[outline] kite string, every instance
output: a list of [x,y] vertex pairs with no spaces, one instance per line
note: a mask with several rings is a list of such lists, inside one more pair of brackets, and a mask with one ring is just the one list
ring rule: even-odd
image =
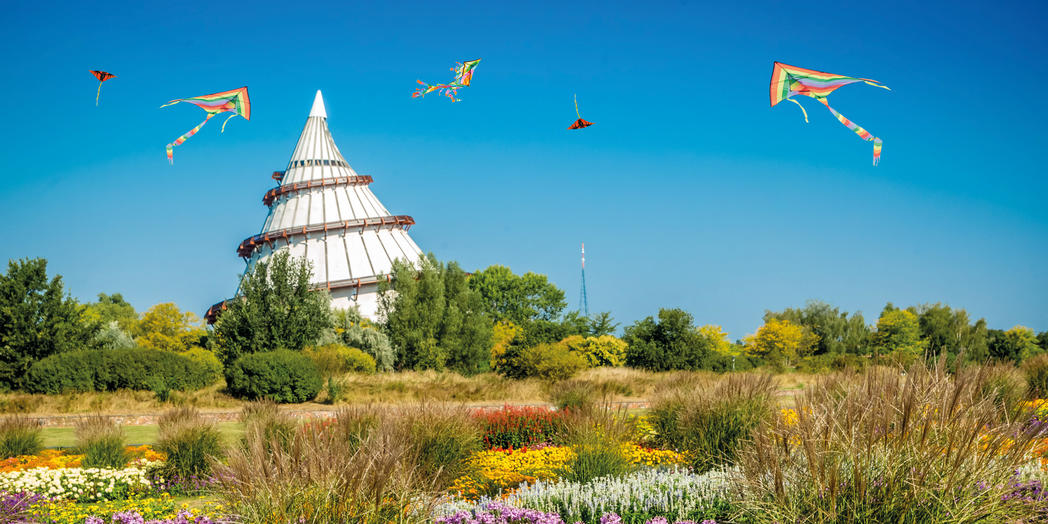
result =
[[880,159],[882,146],[882,140],[874,136],[866,130],[832,108],[825,99],[819,99],[839,121],[854,132],[864,140],[873,142],[873,166],[878,165]]
[[801,110],[804,116],[806,124],[810,122],[809,121],[807,113],[804,107],[797,101],[792,98],[787,97],[786,100],[790,101],[796,104]]
[[218,113],[209,113],[205,120],[195,127],[166,146],[166,151],[169,161],[173,166],[173,147],[180,145],[199,131],[211,118]]
[[235,112],[231,112],[233,113],[224,121],[220,132],[223,133],[227,122],[231,119],[239,114]]
[[581,116],[579,112],[577,101],[577,94],[574,95],[574,101],[576,112],[578,118],[581,119]]
[[102,82],[100,79],[99,83],[98,90],[96,94],[96,108],[99,104],[100,90],[102,86]]

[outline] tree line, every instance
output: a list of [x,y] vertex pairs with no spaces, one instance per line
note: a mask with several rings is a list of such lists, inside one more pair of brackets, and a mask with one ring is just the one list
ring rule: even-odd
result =
[[[764,366],[811,369],[860,365],[864,362],[908,363],[920,359],[943,358],[973,362],[1000,361],[1018,362],[1048,352],[1048,335],[1018,325],[1008,330],[990,329],[984,319],[971,320],[965,310],[938,303],[899,308],[889,302],[874,322],[821,301],[810,301],[801,307],[765,312],[762,325],[752,334],[732,342],[718,325],[696,323],[691,313],[669,307],[625,327],[620,338],[614,335],[619,327],[608,311],[587,317],[568,309],[564,293],[543,275],[532,273],[517,274],[499,264],[469,274],[454,262],[440,262],[430,254],[415,264],[395,262],[389,282],[381,284],[378,322],[367,321],[354,311],[332,310],[328,293],[310,291],[311,269],[308,262],[282,253],[254,266],[241,282],[241,293],[210,329],[197,316],[165,302],[139,314],[120,294],[99,294],[95,302],[81,304],[66,293],[60,276],[48,278],[46,259],[11,260],[0,280],[0,389],[25,389],[30,369],[42,359],[70,352],[148,349],[179,354],[220,373],[245,356],[281,350],[305,353],[322,367],[328,358],[352,359],[355,369],[382,371],[436,369],[472,374],[494,371],[510,377],[565,378],[586,367],[623,365],[657,371],[680,369],[730,370]],[[316,348],[343,348],[325,353]]]

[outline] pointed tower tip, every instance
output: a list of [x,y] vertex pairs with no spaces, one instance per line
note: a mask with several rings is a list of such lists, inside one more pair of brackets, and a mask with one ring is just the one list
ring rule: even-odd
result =
[[327,118],[326,111],[321,91],[317,90],[315,97],[309,116],[312,117],[317,116],[323,118]]

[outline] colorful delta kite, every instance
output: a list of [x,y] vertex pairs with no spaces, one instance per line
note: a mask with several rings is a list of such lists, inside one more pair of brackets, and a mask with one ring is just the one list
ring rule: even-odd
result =
[[223,112],[229,112],[233,113],[223,122],[222,133],[228,120],[239,115],[250,121],[251,109],[247,86],[238,89],[196,97],[172,100],[160,107],[166,107],[181,102],[186,102],[196,105],[205,110],[208,114],[204,121],[165,147],[169,161],[173,164],[173,147],[182,144],[190,137],[197,133],[207,122],[212,117]]
[[576,112],[578,119],[570,126],[566,129],[575,130],[585,128],[594,124],[583,119],[582,119],[578,109],[577,98],[577,94],[575,97],[575,106]]
[[837,75],[774,62],[770,86],[770,102],[773,107],[784,99],[796,104],[800,107],[807,123],[809,118],[802,105],[791,97],[797,94],[808,96],[824,104],[835,117],[844,125],[860,136],[864,140],[873,142],[873,165],[877,165],[881,156],[882,140],[874,136],[864,129],[848,119],[829,106],[827,100],[828,95],[840,87],[854,83],[862,82],[872,86],[891,90],[875,80]]
[[98,106],[100,94],[100,90],[103,82],[112,78],[115,78],[115,75],[104,71],[89,70],[99,81],[98,89],[96,95],[96,106]]
[[462,63],[457,63],[457,68],[450,68],[455,74],[455,78],[451,83],[434,85],[427,84],[418,79],[417,81],[422,87],[417,88],[412,95],[413,98],[424,97],[425,95],[435,91],[450,98],[453,102],[457,102],[456,96],[458,88],[467,87],[470,85],[474,69],[481,60],[480,58]]

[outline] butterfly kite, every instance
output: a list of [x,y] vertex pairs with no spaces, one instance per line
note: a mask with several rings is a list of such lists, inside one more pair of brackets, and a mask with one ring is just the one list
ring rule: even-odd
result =
[[770,86],[770,99],[772,107],[785,99],[796,104],[801,108],[807,123],[809,118],[802,105],[791,97],[798,94],[811,97],[824,104],[835,117],[844,125],[860,136],[864,140],[873,142],[873,165],[877,165],[881,156],[882,140],[874,136],[864,129],[848,119],[829,106],[827,100],[828,95],[840,87],[854,83],[862,82],[872,86],[891,90],[875,80],[837,75],[774,62]]
[[583,119],[579,113],[577,101],[577,95],[575,98],[575,106],[576,112],[578,119],[570,126],[566,129],[572,130],[581,129],[594,124]]
[[110,79],[115,78],[115,75],[104,71],[100,71],[90,70],[90,71],[99,81],[98,90],[96,94],[96,106],[98,106],[100,94],[100,90],[103,82]]
[[186,102],[196,105],[205,110],[208,114],[204,121],[165,147],[169,161],[173,164],[173,147],[184,143],[187,139],[195,134],[214,116],[223,112],[229,112],[233,113],[223,122],[222,133],[228,120],[239,115],[250,121],[251,109],[247,87],[243,87],[238,89],[196,97],[172,100],[160,107],[166,107],[181,102]]
[[457,67],[451,69],[455,74],[455,78],[452,82],[445,84],[430,85],[418,80],[417,81],[422,87],[417,88],[412,95],[413,98],[423,97],[428,94],[434,91],[446,96],[454,102],[458,101],[455,97],[458,88],[467,87],[470,85],[474,69],[481,60],[480,58],[462,63],[457,63]]

